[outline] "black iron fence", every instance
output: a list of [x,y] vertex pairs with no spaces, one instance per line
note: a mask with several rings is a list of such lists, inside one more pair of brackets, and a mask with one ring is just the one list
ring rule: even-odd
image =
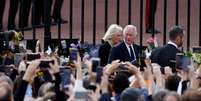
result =
[[[192,3],[191,5],[192,0],[174,0],[174,4],[169,4],[170,5],[175,5],[175,25],[180,25],[179,19],[180,19],[179,15],[180,9],[179,9],[181,1],[182,2],[187,2],[186,9],[181,9],[186,12],[187,16],[186,22],[187,22],[186,26],[187,40],[187,49],[189,49],[191,40],[191,13]],[[132,17],[133,11],[132,7],[133,2],[139,1],[138,2],[140,6],[139,11],[138,15],[140,16],[139,19],[133,19],[139,21],[139,29],[140,41],[140,45],[143,45],[144,35],[144,10],[145,6],[144,6],[147,0],[127,0],[127,9],[128,13],[127,14],[128,18],[127,24],[132,24]],[[45,47],[47,47],[48,41],[51,40],[51,32],[50,27],[51,29],[51,24],[50,5],[50,0],[44,0],[45,4],[44,9],[45,13],[44,35]],[[69,28],[68,26],[69,32],[66,34],[69,34],[69,38],[72,39],[73,37],[73,30],[77,29],[73,29],[74,19],[74,13],[78,13],[77,12],[73,12],[74,6],[74,0],[69,0],[69,5],[64,4],[63,6],[66,6],[70,9],[67,9],[69,13],[68,14],[69,18],[68,20]],[[80,0],[80,9],[81,21],[80,26],[81,30],[80,34],[81,38],[81,43],[84,43],[85,39],[85,19],[88,15],[85,14],[85,2],[88,0]],[[99,0],[92,0],[93,4],[92,8],[90,9],[93,9],[91,13],[93,13],[92,16],[93,20],[92,27],[93,25],[92,31],[93,39],[93,45],[96,45],[97,32],[97,25],[96,27],[97,21],[97,10],[99,10],[99,8],[97,8],[97,1]],[[167,19],[168,21],[167,15],[168,5],[168,0],[163,0],[163,11],[163,22],[162,20],[163,24],[162,23],[163,28],[162,30],[163,44],[166,44],[167,40]],[[104,0],[104,15],[102,15],[104,19],[104,29],[102,30],[106,31],[108,26],[108,12],[110,8],[108,4],[109,0]],[[113,22],[119,24],[120,22],[120,17],[125,16],[120,14],[121,5],[123,5],[119,2],[122,0],[113,0],[117,3],[113,4],[116,5],[116,14],[114,15],[116,18],[116,22]],[[201,45],[201,0],[195,1],[199,3],[199,14],[199,27],[197,32],[199,33],[199,45]],[[32,21],[33,39],[34,41],[36,38],[36,29],[34,21]],[[61,29],[62,25],[60,21],[57,23],[58,27],[58,39],[61,39]],[[32,5],[33,3],[32,10],[32,16],[36,15],[35,4],[34,6],[35,0],[32,0]],[[153,20],[153,22],[156,22],[155,17],[151,20]],[[24,34],[24,28],[20,29]],[[152,7],[155,6],[155,3],[152,3]],[[153,38],[155,35],[155,33],[152,33]],[[22,4],[24,0],[21,0]],[[23,16],[21,12],[20,16]],[[35,18],[31,19],[35,21]],[[23,6],[20,8],[23,9]],[[155,23],[152,25],[155,26]],[[151,0],[154,1],[156,0]]]

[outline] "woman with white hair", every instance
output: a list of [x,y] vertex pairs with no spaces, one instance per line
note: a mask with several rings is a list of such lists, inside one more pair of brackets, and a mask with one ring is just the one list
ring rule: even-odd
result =
[[111,24],[108,29],[106,33],[103,38],[104,43],[100,46],[98,56],[99,56],[101,61],[100,64],[102,66],[103,66],[107,65],[108,57],[109,57],[110,49],[116,45],[121,42],[123,34],[123,30],[122,27],[116,24]]

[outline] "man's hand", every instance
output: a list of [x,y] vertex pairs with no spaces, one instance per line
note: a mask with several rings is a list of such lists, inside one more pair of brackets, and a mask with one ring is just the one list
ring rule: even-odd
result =
[[113,73],[114,71],[115,70],[119,67],[121,63],[120,64],[120,60],[116,60],[114,61],[110,64],[109,64],[104,67],[105,71],[106,74],[109,75]]
[[167,77],[172,75],[173,73],[172,74],[172,69],[168,66],[166,66],[165,68],[164,66],[165,74],[166,79]]
[[129,62],[125,62],[127,66],[126,66],[131,73],[135,75],[139,73],[139,71],[137,67]]

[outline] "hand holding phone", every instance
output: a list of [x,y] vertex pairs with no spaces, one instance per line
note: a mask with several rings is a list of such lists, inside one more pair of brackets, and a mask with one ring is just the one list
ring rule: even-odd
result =
[[185,71],[187,71],[189,66],[190,64],[191,66],[191,57],[186,56],[182,53],[178,53],[177,55],[176,53],[176,67],[177,69],[181,69]]
[[72,61],[76,61],[77,59],[78,49],[76,48],[72,48],[68,49],[70,50],[69,60]]
[[96,70],[100,65],[100,58],[94,57],[92,59],[91,57],[92,65],[92,72],[96,72]]
[[49,66],[50,63],[54,64],[54,60],[41,60],[39,66],[41,68],[50,68],[50,64]]
[[64,90],[68,90],[68,86],[71,82],[71,78],[72,70],[69,68],[60,68],[61,82],[63,91]]
[[199,46],[193,46],[192,48],[192,52],[195,53],[201,53],[201,47]]
[[41,57],[40,54],[36,53],[31,53],[26,55],[26,60],[28,61],[32,61],[38,59],[42,58]]

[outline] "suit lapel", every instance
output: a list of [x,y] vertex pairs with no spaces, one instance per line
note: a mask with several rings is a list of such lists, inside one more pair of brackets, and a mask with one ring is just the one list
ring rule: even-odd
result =
[[127,48],[125,43],[123,41],[122,45],[122,49],[125,55],[125,57],[129,58],[130,61],[130,55]]

